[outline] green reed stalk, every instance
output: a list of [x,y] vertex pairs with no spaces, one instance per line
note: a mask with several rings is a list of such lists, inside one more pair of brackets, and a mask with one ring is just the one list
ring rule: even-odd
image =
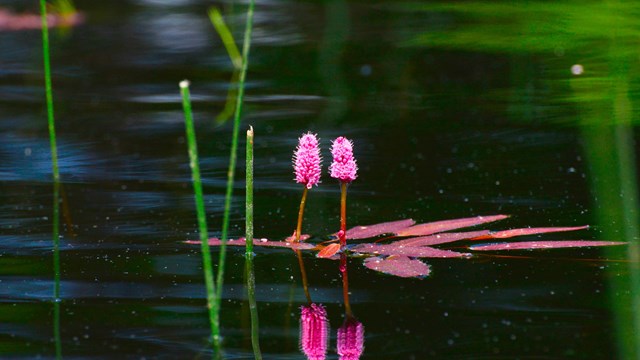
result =
[[247,131],[246,156],[246,202],[245,206],[246,216],[246,243],[245,262],[247,277],[247,284],[248,298],[251,321],[251,337],[254,354],[255,359],[262,359],[259,343],[259,324],[257,304],[255,294],[255,275],[253,263],[253,234],[254,230],[253,217],[253,149],[254,135],[253,128]]
[[[237,156],[237,149],[240,120],[243,102],[245,82],[248,65],[248,61],[250,46],[255,0],[250,0],[247,15],[247,20],[244,37],[243,50],[242,55],[243,59],[238,88],[238,92],[234,117],[234,123],[230,156],[223,220],[217,279],[216,298],[216,307],[220,308],[222,290],[224,281],[224,272],[226,257],[226,245],[228,233],[231,202]],[[221,338],[214,336],[214,342],[218,344]]]
[[[208,307],[212,338],[214,339],[219,338],[220,333],[219,324],[219,309],[218,304],[215,300],[215,287],[211,255],[208,242],[208,234],[201,179],[200,174],[196,135],[193,120],[190,97],[189,86],[189,81],[184,80],[179,84],[181,91],[183,108],[185,119],[185,127],[188,145],[188,150],[190,161],[198,222],[204,273]],[[220,353],[219,343],[214,341],[215,348]]]
[[54,185],[53,192],[53,227],[52,231],[53,253],[54,281],[54,340],[55,344],[56,358],[60,359],[62,355],[60,327],[60,265],[59,242],[59,209],[60,187],[60,177],[58,163],[57,145],[55,127],[52,87],[50,59],[50,52],[46,4],[46,0],[40,0],[40,4],[42,28],[43,65],[44,69],[46,102],[47,106],[47,115],[52,164],[53,181]]

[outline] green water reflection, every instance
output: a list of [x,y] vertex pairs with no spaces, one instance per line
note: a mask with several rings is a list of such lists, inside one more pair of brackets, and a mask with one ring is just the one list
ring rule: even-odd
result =
[[625,252],[615,249],[607,249],[607,257],[628,259],[623,266],[609,268],[610,295],[617,331],[615,335],[620,358],[632,359],[640,357],[640,237],[637,163],[634,125],[638,120],[640,39],[640,3],[629,1],[577,1],[539,2],[520,3],[466,2],[407,5],[406,9],[438,18],[423,32],[404,41],[404,46],[453,49],[470,52],[503,54],[512,59],[511,87],[506,91],[498,91],[486,96],[495,101],[503,97],[510,97],[509,109],[516,121],[540,121],[536,113],[546,113],[546,121],[579,128],[583,145],[583,151],[589,166],[589,180],[595,210],[594,221],[603,239],[627,240],[630,244]]

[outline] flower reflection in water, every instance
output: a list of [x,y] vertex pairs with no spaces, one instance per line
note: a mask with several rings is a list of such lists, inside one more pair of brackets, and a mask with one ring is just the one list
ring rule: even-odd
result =
[[301,307],[300,330],[300,347],[309,360],[325,360],[327,351],[329,335],[329,323],[326,310],[323,305],[312,303]]
[[337,350],[341,360],[355,360],[359,359],[364,349],[364,325],[354,317],[348,315],[343,325],[338,329],[337,336]]

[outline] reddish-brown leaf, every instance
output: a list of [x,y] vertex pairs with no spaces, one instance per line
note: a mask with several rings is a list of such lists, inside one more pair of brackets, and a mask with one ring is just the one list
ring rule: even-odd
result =
[[317,253],[319,254],[315,255],[320,258],[330,258],[334,255],[340,250],[341,246],[337,243],[334,243],[327,246]]
[[365,259],[364,264],[367,268],[391,275],[408,278],[411,277],[424,277],[429,275],[430,271],[430,267],[421,261],[404,256],[391,256],[386,258],[374,257]]
[[451,258],[468,257],[472,254],[466,253],[462,253],[423,246],[424,247],[407,247],[387,245],[371,244],[361,244],[349,249],[354,252],[378,255],[401,255],[413,257],[438,258]]
[[492,232],[488,234],[475,237],[473,240],[480,240],[496,238],[508,238],[520,236],[532,235],[555,232],[574,231],[579,230],[586,229],[590,226],[586,225],[585,226],[571,227],[555,227],[533,228],[526,228],[514,229]]
[[479,231],[466,232],[454,233],[444,233],[426,236],[412,238],[396,241],[389,244],[391,246],[410,246],[414,247],[421,246],[428,246],[452,242],[465,239],[471,239],[490,234],[489,230],[483,230]]
[[581,247],[595,247],[606,246],[621,245],[628,244],[625,242],[603,241],[586,241],[580,240],[578,241],[532,241],[526,242],[504,243],[491,244],[475,245],[470,247],[471,250],[479,251],[502,250],[521,250],[544,249],[562,248]]
[[[254,246],[277,247],[289,248],[293,249],[306,250],[315,248],[314,244],[299,242],[301,243],[297,243],[285,241],[270,241],[266,239],[254,239]],[[227,245],[232,246],[245,246],[246,244],[244,237],[236,240],[232,239],[227,241]],[[210,246],[221,246],[221,241],[217,238],[210,238],[208,242]],[[199,244],[202,242],[195,240],[191,240],[189,241],[185,241],[185,243],[190,244]]]
[[493,222],[507,218],[507,215],[495,215],[491,216],[478,216],[474,217],[440,221],[415,225],[411,227],[397,231],[396,234],[399,236],[424,236],[456,229],[469,227],[491,222]]
[[[369,238],[385,234],[391,234],[414,225],[415,221],[411,219],[406,219],[402,220],[369,225],[358,226],[348,229],[346,235],[347,239],[360,239]],[[337,236],[337,233],[332,235]]]

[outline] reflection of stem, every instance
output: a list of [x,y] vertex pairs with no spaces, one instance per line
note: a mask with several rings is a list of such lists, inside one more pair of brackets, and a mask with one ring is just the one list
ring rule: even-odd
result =
[[61,360],[62,354],[60,328],[60,266],[59,243],[59,219],[60,177],[58,163],[57,147],[55,127],[50,60],[46,0],[40,0],[40,4],[42,27],[43,63],[45,78],[45,92],[47,107],[48,130],[49,132],[52,164],[54,188],[53,193],[53,230],[52,228],[54,279],[54,335],[56,358]]
[[295,251],[297,255],[300,268],[303,285],[303,287],[305,294],[307,300],[310,305],[312,302],[308,287],[308,282],[305,268],[301,252],[299,249],[295,249]]
[[343,251],[346,244],[346,206],[347,186],[347,182],[341,182],[341,211],[340,222],[341,226],[340,239],[340,244]]
[[236,105],[237,91],[237,86],[239,75],[239,71],[235,70],[232,75],[229,88],[227,95],[225,106],[222,112],[216,116],[216,122],[220,124],[225,123],[234,113]]
[[350,304],[349,297],[348,270],[347,272],[347,257],[345,252],[342,251],[340,261],[340,271],[342,276],[343,284],[343,296],[344,300],[345,312],[347,317],[353,317],[353,315]]
[[306,199],[308,191],[308,189],[305,185],[303,192],[302,198],[300,204],[298,218],[297,226],[295,236],[294,242],[299,242],[301,234],[301,230],[304,212],[304,210],[306,203]]

